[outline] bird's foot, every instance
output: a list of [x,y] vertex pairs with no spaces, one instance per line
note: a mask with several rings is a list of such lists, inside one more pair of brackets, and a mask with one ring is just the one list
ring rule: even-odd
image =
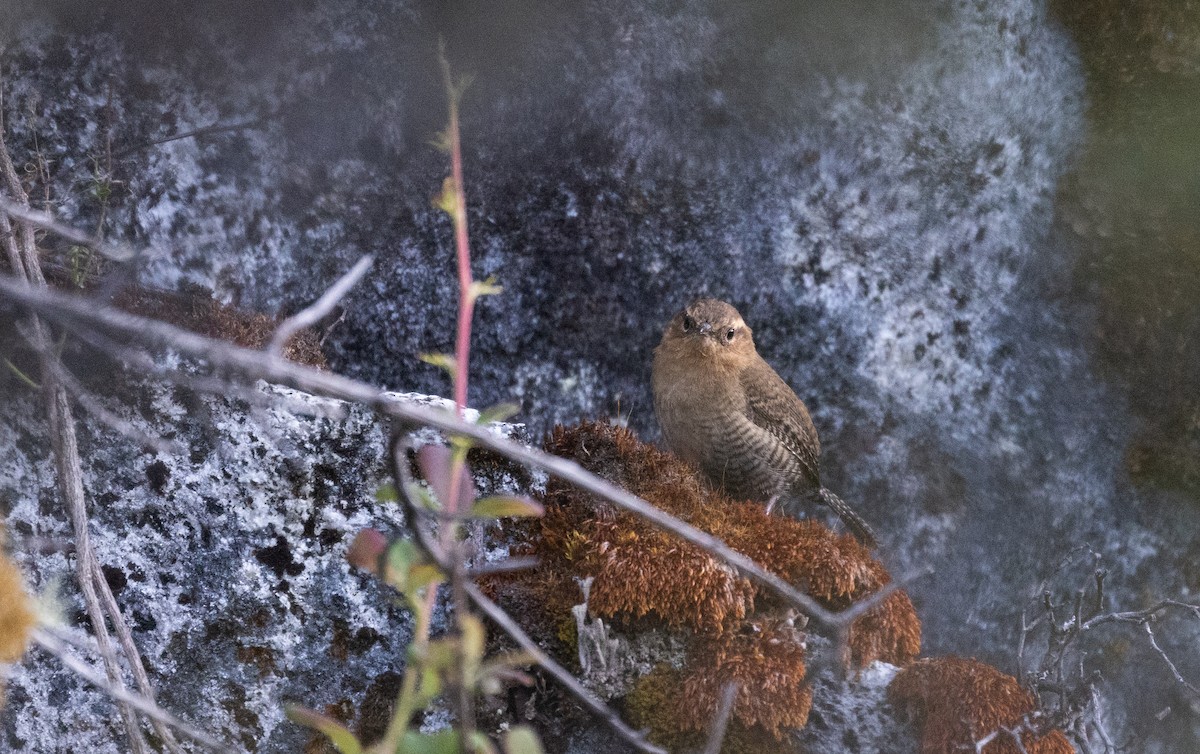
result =
[[770,515],[778,501],[780,496],[779,494],[774,494],[768,501],[765,508],[767,515]]

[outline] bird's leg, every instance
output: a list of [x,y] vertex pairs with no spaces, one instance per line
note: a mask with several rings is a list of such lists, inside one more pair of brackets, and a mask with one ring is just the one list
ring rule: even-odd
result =
[[780,493],[776,493],[770,497],[766,505],[766,514],[770,516],[772,512],[780,497]]

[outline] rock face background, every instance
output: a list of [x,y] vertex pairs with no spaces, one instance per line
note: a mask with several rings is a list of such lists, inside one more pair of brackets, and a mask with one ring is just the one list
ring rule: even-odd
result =
[[[1196,471],[1188,463],[1195,439],[1196,307],[1185,293],[1194,276],[1195,220],[1179,219],[1183,200],[1132,206],[1176,218],[1170,232],[1146,236],[1163,253],[1132,258],[1105,241],[1109,214],[1129,210],[1104,189],[1128,178],[1095,145],[1123,144],[1099,106],[1127,107],[1102,77],[1129,68],[1097,61],[1087,40],[1167,28],[1173,40],[1200,37],[1194,20],[1141,4],[1142,27],[1087,25],[1036,2],[707,3],[469,3],[211,2],[61,2],[10,7],[3,54],[6,121],[16,159],[45,167],[56,213],[78,225],[160,250],[137,265],[138,282],[167,289],[195,283],[247,308],[286,313],[307,304],[364,252],[376,255],[375,272],[346,299],[347,314],[327,345],[333,369],[395,389],[445,392],[444,378],[415,355],[451,348],[455,295],[449,221],[429,206],[448,161],[427,143],[445,121],[436,43],[443,36],[454,68],[476,75],[463,106],[467,186],[476,276],[495,275],[506,290],[477,308],[471,402],[520,401],[531,434],[584,415],[618,415],[649,439],[658,436],[648,392],[650,354],[665,320],[689,298],[702,293],[731,299],[754,327],[760,351],[809,403],[825,444],[825,481],[875,523],[894,573],[928,563],[936,573],[909,588],[925,624],[926,652],[972,654],[1014,672],[1020,609],[1046,578],[1060,592],[1082,584],[1091,566],[1058,574],[1060,561],[1084,544],[1105,555],[1111,607],[1143,608],[1157,596],[1195,599]],[[1115,731],[1153,751],[1176,750],[1200,735],[1194,706],[1140,636],[1113,632],[1095,654]],[[45,445],[26,441],[0,502],[11,512],[45,497]],[[1175,98],[1195,91],[1196,47],[1177,41],[1150,49],[1154,81],[1173,76]],[[1186,678],[1200,679],[1196,626],[1173,620],[1159,633]],[[98,438],[92,495],[138,466]],[[39,420],[23,401],[4,399],[5,432],[22,437]],[[211,484],[241,489],[254,474],[283,474],[266,461]],[[46,502],[20,537],[63,530]],[[1175,484],[1128,471],[1173,462]],[[1131,296],[1141,269],[1157,272],[1153,289]],[[354,436],[352,455],[379,451],[371,436]],[[1158,190],[1197,192],[1186,174]],[[254,526],[255,547],[270,545],[276,530]],[[188,411],[153,405],[168,424]],[[128,560],[113,532],[113,564]]]

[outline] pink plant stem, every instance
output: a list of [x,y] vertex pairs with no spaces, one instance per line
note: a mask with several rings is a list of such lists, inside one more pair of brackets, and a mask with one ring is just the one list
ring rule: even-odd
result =
[[450,113],[449,135],[451,142],[452,174],[455,210],[453,215],[460,290],[460,302],[458,314],[456,352],[455,397],[459,418],[465,418],[465,410],[467,403],[468,368],[471,324],[473,315],[474,297],[471,290],[473,280],[471,274],[465,197],[456,95],[453,95]]
[[[464,420],[467,401],[468,371],[470,336],[474,301],[470,260],[458,116],[458,92],[454,85],[448,62],[443,54],[441,61],[449,103],[449,122],[447,133],[452,163],[452,179],[454,195],[452,216],[455,232],[455,242],[460,292],[457,322],[454,383],[455,402],[458,419]],[[414,641],[420,645],[427,645],[431,620],[436,604],[439,586],[435,585],[426,589]],[[449,495],[444,504],[451,515],[457,513],[464,460],[456,454],[452,462]],[[456,527],[451,524],[442,527],[438,537],[445,551],[451,552],[456,535]],[[402,727],[390,732],[400,735],[409,723],[406,718]],[[414,676],[407,672],[405,678],[405,684]]]
[[[472,290],[473,281],[470,266],[470,257],[458,111],[460,92],[453,80],[448,61],[443,53],[441,60],[445,85],[449,101],[449,121],[447,133],[452,165],[451,179],[453,186],[453,218],[460,293],[458,312],[455,354],[454,394],[458,417],[464,420],[467,401],[470,337],[475,295]],[[451,515],[458,513],[458,504],[463,464],[457,455],[451,471],[449,500],[443,501]]]

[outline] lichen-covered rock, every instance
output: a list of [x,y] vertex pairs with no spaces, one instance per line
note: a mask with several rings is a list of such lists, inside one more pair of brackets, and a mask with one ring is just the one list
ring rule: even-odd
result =
[[[821,702],[810,713],[807,725],[793,737],[801,752],[837,752],[841,754],[879,754],[895,752],[916,752],[917,743],[908,726],[896,716],[886,699],[888,685],[899,670],[896,666],[877,661],[852,678],[848,678],[827,666],[816,669],[809,681],[815,698]],[[821,639],[814,636],[812,643],[819,644]]]
[[[102,399],[137,428],[183,444],[182,455],[148,454],[83,413],[78,421],[93,545],[145,659],[161,704],[185,719],[251,752],[299,751],[311,733],[283,719],[284,702],[357,710],[382,675],[401,669],[411,622],[384,584],[349,567],[344,554],[356,530],[372,526],[400,535],[406,522],[396,504],[377,500],[376,491],[385,478],[386,426],[365,409],[265,384],[245,397],[270,402],[258,406],[239,398],[209,398],[183,388],[134,383],[131,400]],[[60,586],[71,625],[86,625],[68,547],[71,528],[58,498],[41,402],[33,391],[18,392],[12,389],[0,406],[0,497],[16,556],[38,590]],[[126,745],[111,701],[44,654],[34,653],[12,671],[1,748],[33,752],[71,751],[120,752]],[[513,492],[518,483],[497,466],[479,480],[480,489]]]
[[[506,293],[479,301],[472,395],[479,405],[518,399],[535,433],[581,416],[621,414],[643,437],[654,438],[648,375],[651,350],[662,325],[686,298],[715,294],[736,303],[756,332],[761,352],[808,403],[825,447],[823,476],[876,526],[895,574],[933,565],[934,574],[909,586],[937,651],[1012,653],[1019,628],[1013,611],[1067,549],[1086,543],[1107,557],[1110,597],[1195,595],[1195,202],[1186,161],[1193,118],[1168,114],[1097,142],[1096,155],[1151,157],[1143,178],[1132,181],[1119,158],[1109,169],[1087,169],[1064,213],[1060,181],[1082,144],[1105,130],[1094,118],[1094,50],[1115,50],[1108,82],[1127,86],[1136,101],[1147,98],[1145,71],[1194,104],[1195,12],[1177,3],[910,0],[857,4],[596,2],[5,3],[0,21],[27,19],[3,31],[6,127],[34,196],[49,181],[51,203],[59,217],[158,250],[137,265],[142,284],[170,288],[192,282],[213,290],[217,300],[275,314],[303,307],[364,252],[376,255],[375,272],[345,299],[346,315],[326,342],[333,369],[391,387],[444,390],[441,373],[411,357],[418,352],[449,351],[454,316],[453,256],[448,218],[428,206],[447,170],[445,156],[427,144],[444,124],[436,54],[439,35],[456,70],[476,74],[461,112],[474,265],[478,277],[495,274]],[[1170,673],[1142,673],[1159,659],[1143,642],[1107,671],[1111,721],[1152,748],[1191,744],[1196,717],[1177,703]],[[1181,673],[1200,678],[1200,658],[1187,650],[1200,632],[1180,627],[1172,649]],[[47,265],[107,271],[47,237]],[[1098,363],[1128,367],[1132,405]],[[1182,137],[1167,150],[1153,138],[1163,117]],[[1129,450],[1143,415],[1165,412]],[[1114,201],[1094,201],[1094,186],[1120,186]],[[1131,254],[1114,254],[1104,235],[1128,239]],[[1111,209],[1128,209],[1132,220],[1113,225]]]

